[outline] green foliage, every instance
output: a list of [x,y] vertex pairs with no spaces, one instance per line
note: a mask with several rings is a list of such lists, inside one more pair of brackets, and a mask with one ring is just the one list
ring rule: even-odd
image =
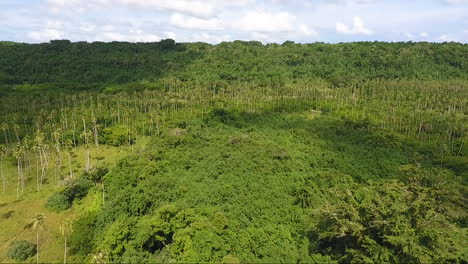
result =
[[31,257],[35,255],[37,251],[36,245],[28,241],[24,240],[17,240],[12,243],[11,244],[9,248],[7,253],[8,257],[14,260],[19,261],[24,261]]
[[[52,194],[48,199],[45,205],[45,207],[57,212],[59,212],[70,208],[75,200],[79,200],[85,197],[88,193],[89,189],[93,187],[95,182],[91,181],[96,178],[102,175],[97,176],[93,175],[85,174],[76,179],[73,179],[67,183],[67,185],[64,190]],[[96,174],[104,172],[102,171],[95,171]]]
[[72,203],[66,193],[62,192],[56,192],[51,195],[47,200],[45,206],[47,208],[57,212],[63,211],[71,207]]
[[73,231],[70,236],[69,242],[70,252],[71,254],[75,254],[83,256],[86,256],[91,253],[95,246],[94,241],[95,237],[97,216],[89,212],[88,214],[73,222]]
[[101,143],[110,145],[115,146],[119,146],[127,144],[134,144],[135,138],[135,137],[131,131],[124,127],[107,127],[103,129],[102,129],[99,134]]
[[468,70],[466,61],[467,45],[455,43],[393,43],[371,42],[328,44],[321,43],[301,44],[287,41],[281,45],[273,44],[263,45],[258,42],[235,41],[212,45],[204,43],[176,43],[172,40],[164,40],[152,43],[102,42],[79,42],[73,43],[64,40],[61,44],[53,42],[32,45],[15,43],[0,46],[0,70],[0,84],[53,83],[66,90],[74,90],[102,88],[107,92],[126,91],[137,91],[146,88],[141,80],[154,80],[163,77],[176,78],[180,80],[207,80],[211,81],[230,80],[251,80],[274,84],[286,80],[306,78],[326,79],[335,87],[342,87],[366,79],[414,79],[423,80],[446,79],[466,79]]
[[[104,182],[106,189],[106,205],[88,225],[94,231],[83,241],[92,246],[79,254],[103,250],[112,262],[150,262],[156,259],[179,262],[282,262],[333,263],[388,262],[411,261],[418,262],[462,260],[461,243],[450,236],[451,231],[433,232],[447,225],[456,230],[461,218],[449,217],[443,214],[437,202],[442,197],[456,197],[445,192],[450,189],[441,189],[439,194],[430,193],[438,184],[424,185],[425,181],[398,183],[385,179],[405,174],[407,163],[414,150],[403,150],[400,144],[381,144],[376,141],[380,136],[368,122],[347,121],[328,116],[317,116],[313,119],[304,119],[301,114],[281,113],[251,113],[216,109],[199,119],[174,123],[161,136],[154,138],[145,151],[122,160],[105,175]],[[457,209],[457,202],[444,198],[443,203]],[[431,222],[434,217],[439,220]]]
[[[82,206],[94,208],[74,222],[69,242],[70,252],[79,260],[88,260],[91,253],[108,262],[139,263],[466,263],[467,182],[466,107],[467,81],[466,44],[395,43],[299,44],[288,41],[280,45],[241,41],[211,45],[203,43],[175,43],[172,39],[154,43],[72,43],[65,40],[35,45],[0,42],[0,100],[1,142],[8,142],[5,163],[18,169],[20,184],[22,171],[28,167],[31,153],[31,131],[41,128],[45,139],[43,146],[48,158],[66,150],[62,163],[57,159],[56,173],[72,167],[81,150],[73,151],[86,140],[81,135],[85,127],[92,159],[101,159],[94,154],[109,146],[124,146],[117,151],[132,150],[131,154],[108,169],[99,167],[66,182],[62,190],[49,197],[45,206],[55,211],[65,211],[97,184]],[[136,141],[150,142],[141,147]],[[84,89],[93,91],[72,92]]]
[[375,183],[365,187],[349,186],[349,189],[342,186],[335,187],[346,191],[336,192],[336,204],[326,203],[322,206],[313,210],[311,217],[311,239],[319,241],[315,244],[317,250],[323,254],[329,254],[341,262],[349,263],[459,263],[464,261],[466,254],[449,235],[446,230],[454,227],[437,204],[430,190],[420,187],[410,187],[394,181]]
[[95,183],[95,184],[100,183],[103,181],[104,177],[108,172],[109,171],[108,168],[102,167],[95,167],[89,172],[85,172],[82,177]]

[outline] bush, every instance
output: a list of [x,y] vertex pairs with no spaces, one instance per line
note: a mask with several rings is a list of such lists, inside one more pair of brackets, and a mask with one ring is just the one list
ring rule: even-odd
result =
[[56,192],[51,195],[48,199],[45,205],[45,207],[57,212],[59,212],[67,209],[71,207],[71,202],[68,196],[62,192]]
[[63,191],[65,195],[69,197],[70,201],[72,202],[76,199],[81,199],[85,197],[88,193],[89,189],[93,187],[94,185],[93,181],[92,181],[88,179],[83,176],[82,176],[69,183],[68,187]]
[[215,108],[206,116],[205,121],[208,125],[216,125],[216,123],[222,123],[229,126],[240,127],[242,127],[242,120],[238,112],[234,111],[230,111],[223,109],[219,108]]
[[78,200],[83,198],[87,195],[90,188],[94,186],[94,183],[84,175],[73,181],[69,183],[67,187],[63,190],[55,193],[50,196],[47,201],[45,207],[53,210],[54,211],[59,212],[67,209],[71,207],[74,200]]
[[96,215],[91,213],[90,213],[79,219],[73,223],[73,231],[70,236],[69,246],[70,248],[70,253],[85,256],[92,252],[94,248],[94,244],[93,242],[96,223]]
[[17,240],[12,243],[9,249],[7,254],[9,258],[10,258],[17,261],[24,261],[31,257],[35,255],[37,251],[37,249],[36,245],[28,241],[24,240]]
[[94,168],[88,173],[84,172],[83,177],[95,183],[101,183],[104,177],[108,172],[109,171],[108,168],[102,167],[96,167],[98,168]]
[[[119,146],[124,145],[129,143],[129,130],[123,127],[119,127],[115,126],[117,127],[107,127],[99,131],[99,138],[101,143],[114,146]],[[135,137],[131,132],[130,137],[130,144],[134,144],[135,140]]]

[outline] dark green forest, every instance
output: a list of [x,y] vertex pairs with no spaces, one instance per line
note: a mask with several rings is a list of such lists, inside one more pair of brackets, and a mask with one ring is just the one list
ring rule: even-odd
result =
[[457,43],[391,43],[377,42],[297,44],[289,41],[282,44],[236,41],[212,45],[204,43],[179,43],[169,39],[154,43],[96,42],[92,43],[58,40],[40,44],[0,42],[0,171],[3,191],[0,195],[0,225],[7,227],[0,231],[0,262],[169,263],[451,263],[468,263],[468,146],[468,45]]
[[216,45],[201,43],[177,43],[170,39],[153,43],[99,42],[80,42],[72,43],[66,40],[58,40],[40,44],[24,44],[8,42],[0,42],[0,84],[49,84],[53,87],[76,89],[101,88],[107,84],[135,82],[144,80],[153,81],[163,78],[172,78],[188,81],[250,81],[281,86],[285,81],[306,78],[324,79],[338,85],[371,79],[395,80],[444,80],[468,78],[468,45],[456,43],[403,43],[367,42],[332,44],[319,43],[307,44],[297,44],[290,42],[263,45],[255,41],[248,42],[242,41],[226,42]]

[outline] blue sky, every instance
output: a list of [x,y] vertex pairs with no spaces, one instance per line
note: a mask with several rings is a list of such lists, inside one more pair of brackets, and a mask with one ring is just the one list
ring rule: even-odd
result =
[[54,39],[68,39],[74,41],[124,41],[137,42],[158,41],[165,38],[172,38],[179,42],[189,42],[200,41],[212,43],[236,40],[259,40],[265,43],[272,42],[282,43],[286,40],[304,43],[320,41],[324,42],[373,41],[426,41],[435,42],[454,41],[468,43],[468,0],[300,0],[0,0],[0,40],[35,43],[48,41]]

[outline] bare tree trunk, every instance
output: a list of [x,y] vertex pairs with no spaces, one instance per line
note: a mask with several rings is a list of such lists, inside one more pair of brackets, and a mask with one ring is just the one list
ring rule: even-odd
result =
[[4,192],[5,194],[6,188],[6,181],[4,177],[3,168],[3,159],[4,158],[0,157],[0,173],[2,181],[3,194]]
[[87,157],[86,166],[85,165],[86,172],[89,172],[91,168],[90,161],[90,154],[89,147],[87,147],[86,153]]
[[37,192],[41,191],[40,190],[39,177],[39,162],[38,153],[36,153],[36,171],[37,187]]
[[69,167],[70,178],[73,178],[73,173],[72,169],[71,156],[69,152],[68,153]]
[[64,239],[65,239],[64,254],[64,264],[66,264],[67,256],[67,238],[65,234]]
[[37,249],[36,258],[37,256],[36,260],[36,263],[38,264],[39,262],[39,233],[37,230],[36,235],[36,244]]
[[21,174],[20,173],[20,163],[19,158],[17,164],[18,174],[17,189],[17,198],[19,198],[19,190]]
[[94,123],[94,127],[93,128],[94,132],[94,136],[96,148],[100,147],[99,146],[99,142],[98,133],[97,125],[96,121],[92,122]]

